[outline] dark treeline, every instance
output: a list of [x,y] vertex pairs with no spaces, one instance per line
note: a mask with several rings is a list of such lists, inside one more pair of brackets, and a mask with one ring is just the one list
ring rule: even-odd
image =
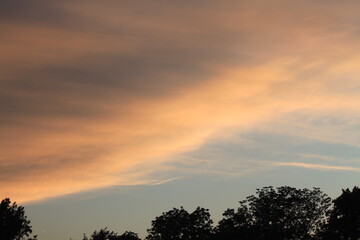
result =
[[[240,206],[236,209],[227,209],[223,214],[223,218],[214,226],[208,209],[197,207],[193,212],[189,212],[182,207],[172,209],[155,218],[151,223],[151,228],[147,230],[148,234],[144,240],[273,240],[360,240],[360,191],[359,187],[343,190],[341,195],[332,201],[329,197],[318,188],[308,189],[300,189],[284,186],[279,188],[267,187],[256,190],[256,194],[249,196],[244,200],[240,202]],[[12,204],[9,199],[3,199],[0,206],[0,240],[36,240],[37,236],[29,236],[32,232],[30,222],[25,216],[23,207]],[[138,234],[129,231],[119,234],[105,228],[94,232],[88,237],[85,233],[82,240],[140,240]]]

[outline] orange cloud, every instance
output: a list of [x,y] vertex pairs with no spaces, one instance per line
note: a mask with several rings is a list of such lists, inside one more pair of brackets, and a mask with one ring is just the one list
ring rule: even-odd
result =
[[[360,60],[353,30],[353,19],[344,19],[347,5],[309,3],[301,11],[294,5],[278,0],[275,5],[285,4],[283,10],[258,3],[214,3],[185,6],[178,3],[155,3],[147,8],[131,3],[98,3],[90,1],[83,5],[66,1],[58,5],[61,13],[48,23],[31,18],[27,21],[13,17],[1,26],[7,37],[2,39],[1,76],[0,83],[5,87],[0,90],[2,100],[0,148],[1,188],[4,194],[18,201],[30,201],[117,184],[152,184],[163,181],[149,176],[155,171],[166,170],[163,164],[176,154],[196,149],[209,139],[221,135],[223,130],[249,131],[267,123],[281,121],[281,117],[289,113],[305,111],[310,115],[319,113],[350,112],[358,116],[359,96],[355,90]],[[69,15],[75,20],[70,24],[64,20]],[[161,4],[165,4],[166,11],[161,10]]]

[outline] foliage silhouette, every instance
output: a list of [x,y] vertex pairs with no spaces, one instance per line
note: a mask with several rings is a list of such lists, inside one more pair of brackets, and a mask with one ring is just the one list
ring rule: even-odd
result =
[[0,206],[0,240],[20,240],[26,239],[31,240],[35,240],[37,239],[36,235],[32,237],[29,237],[32,232],[32,227],[30,226],[30,222],[25,214],[24,207],[18,206],[15,202],[11,204],[10,198],[6,198],[1,201]]
[[253,222],[252,217],[247,206],[243,202],[240,202],[240,206],[235,213],[235,209],[227,209],[223,214],[224,218],[220,221],[218,225],[215,229],[214,239],[224,240],[237,239],[253,239]]
[[[182,207],[173,209],[154,219],[151,224],[151,228],[147,230],[148,235],[144,240],[269,240],[273,239],[280,240],[356,240],[360,239],[360,187],[355,187],[351,190],[342,190],[342,194],[333,201],[334,207],[330,209],[331,199],[318,188],[308,189],[298,189],[287,186],[279,187],[275,189],[271,186],[257,189],[255,195],[248,196],[245,201],[241,201],[238,209],[227,209],[223,214],[223,219],[219,221],[218,226],[213,229],[209,211],[198,206],[191,214]],[[30,222],[25,215],[24,207],[18,206],[15,202],[11,204],[10,198],[5,198],[0,205],[0,240],[37,240],[37,236],[30,237],[32,230]],[[141,240],[135,232],[126,231],[121,235],[104,227],[98,231],[94,231],[89,239],[84,233],[83,240]]]
[[122,235],[118,235],[118,233],[111,231],[106,228],[102,229],[98,230],[100,231],[94,231],[89,239],[84,233],[83,240],[140,240],[140,239],[136,233],[129,231],[124,232]]
[[348,187],[346,190],[342,190],[342,194],[337,198],[333,202],[334,206],[330,214],[329,221],[325,229],[324,239],[333,240],[355,240],[360,239],[360,187],[354,187],[351,192]]
[[236,212],[234,209],[229,209],[223,214],[225,218],[220,221],[218,226],[215,230],[215,238],[224,240],[229,239],[269,239],[286,240],[291,239],[295,240],[300,239],[312,239],[321,229],[326,219],[326,215],[331,204],[331,199],[318,188],[313,188],[313,190],[306,189],[298,189],[286,186],[275,189],[272,187],[265,187],[256,191],[257,196],[251,195],[245,200],[240,202],[240,206]]
[[125,232],[121,235],[120,236],[119,240],[140,240],[140,237],[139,239],[138,234],[130,231],[127,231]]
[[152,221],[152,227],[146,231],[148,231],[148,235],[145,240],[206,240],[211,238],[212,234],[212,224],[213,222],[210,218],[209,210],[202,208],[198,207],[194,212],[188,213],[182,206],[180,209],[174,208],[158,217]]

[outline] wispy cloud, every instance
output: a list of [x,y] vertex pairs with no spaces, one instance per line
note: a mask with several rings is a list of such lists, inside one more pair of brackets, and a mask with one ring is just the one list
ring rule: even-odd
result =
[[274,162],[273,165],[278,166],[290,166],[297,167],[308,168],[318,170],[337,171],[345,171],[360,172],[360,168],[356,167],[346,166],[338,166],[326,165],[312,164],[297,162]]

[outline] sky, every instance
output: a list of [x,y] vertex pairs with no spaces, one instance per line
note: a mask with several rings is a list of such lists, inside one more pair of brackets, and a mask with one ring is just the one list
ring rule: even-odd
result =
[[208,207],[216,223],[228,207],[237,207],[239,201],[264,186],[319,187],[331,197],[340,195],[341,189],[360,184],[360,3],[356,0],[306,0],[302,1],[268,0],[183,1],[147,0],[102,1],[38,0],[34,1],[2,1],[0,5],[0,198],[8,197],[26,207],[27,214],[40,240],[81,239],[82,235],[107,226],[120,233],[126,230],[136,231],[144,238],[153,218],[174,207],[185,206],[190,212],[198,206]]

